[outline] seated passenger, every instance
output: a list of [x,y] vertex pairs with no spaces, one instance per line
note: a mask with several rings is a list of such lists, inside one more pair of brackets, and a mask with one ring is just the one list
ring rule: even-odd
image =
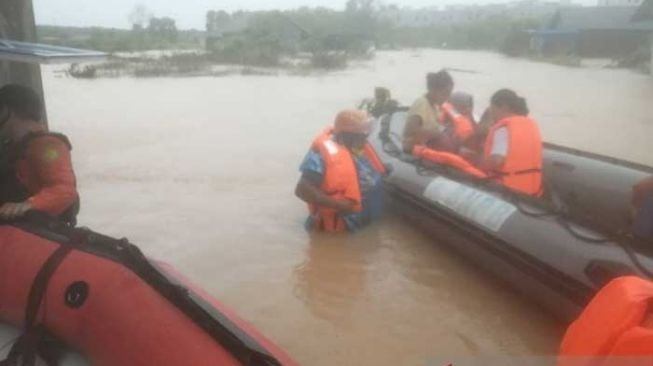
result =
[[491,98],[490,113],[493,123],[489,130],[486,138],[481,166],[490,177],[494,177],[502,184],[509,188],[522,193],[537,196],[542,195],[542,142],[539,129],[535,121],[527,116],[529,112],[525,99],[518,96],[513,90],[503,89],[496,92]]
[[467,93],[461,92],[454,92],[448,101],[442,104],[441,108],[443,113],[443,117],[446,127],[445,133],[452,139],[455,147],[455,151],[459,152],[462,147],[468,146],[471,142],[475,132],[475,125],[473,113],[474,105],[473,96]]
[[337,115],[334,126],[328,129],[315,139],[300,168],[302,175],[296,187],[295,194],[309,205],[309,216],[305,225],[308,231],[342,232],[346,231],[353,232],[379,218],[382,211],[383,199],[382,176],[386,170],[373,148],[367,141],[370,125],[367,113],[357,110],[344,110]]
[[633,235],[641,239],[653,239],[653,177],[645,179],[633,187],[632,205],[633,217]]
[[358,108],[366,111],[374,117],[377,118],[383,115],[391,112],[395,110],[398,106],[398,102],[392,99],[390,91],[386,88],[381,87],[377,87],[375,90],[375,94],[374,98],[370,99],[365,99]]
[[43,104],[39,95],[30,88],[15,84],[9,84],[0,88],[0,139],[5,145],[6,151],[0,152],[1,163],[0,164],[0,219],[14,219],[22,217],[29,211],[38,211],[57,217],[74,226],[79,208],[79,199],[76,187],[76,180],[71,161],[71,144],[63,134],[49,132],[43,121]]
[[416,100],[408,112],[406,122],[403,133],[403,148],[406,153],[412,153],[415,146],[420,145],[424,145],[431,148],[443,151],[451,151],[455,148],[449,138],[444,133],[445,127],[440,108],[441,105],[449,99],[454,86],[453,79],[447,71],[442,70],[437,73],[428,73],[426,79],[428,92],[423,96]]

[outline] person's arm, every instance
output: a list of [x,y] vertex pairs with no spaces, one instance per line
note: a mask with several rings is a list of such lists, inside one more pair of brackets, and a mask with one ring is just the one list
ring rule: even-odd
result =
[[503,127],[495,131],[493,137],[491,150],[489,156],[484,159],[482,163],[482,168],[487,171],[494,172],[500,171],[504,164],[508,153],[509,137],[507,128]]
[[300,166],[300,170],[302,174],[295,188],[295,195],[303,201],[310,204],[315,204],[320,206],[333,208],[343,213],[348,213],[353,211],[354,207],[354,202],[347,200],[337,200],[331,197],[322,191],[320,187],[324,178],[324,163],[319,153],[313,150],[309,150]]
[[314,204],[320,206],[333,208],[341,213],[346,214],[354,212],[354,202],[349,200],[337,200],[327,195],[309,178],[305,175],[303,175],[298,182],[295,191],[295,195],[306,203]]
[[72,165],[70,151],[67,145],[59,139],[54,137],[44,137],[33,142],[33,147],[29,148],[26,155],[30,168],[34,171],[36,176],[42,187],[39,191],[26,201],[35,209],[52,215],[58,215],[62,213],[72,205],[78,197],[75,181],[75,177]]

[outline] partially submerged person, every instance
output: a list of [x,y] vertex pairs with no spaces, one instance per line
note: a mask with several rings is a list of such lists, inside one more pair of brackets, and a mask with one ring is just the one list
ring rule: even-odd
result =
[[653,239],[653,177],[646,178],[633,187],[632,203],[631,201],[633,216],[633,226],[632,231],[634,236],[641,239]]
[[427,89],[427,93],[414,102],[407,114],[407,118],[403,133],[403,148],[406,153],[412,153],[415,146],[420,145],[439,150],[451,151],[453,148],[452,143],[445,133],[445,127],[440,106],[448,100],[454,87],[454,83],[450,74],[446,70],[442,70],[436,73],[428,73],[426,79]]
[[367,111],[371,115],[376,118],[393,111],[397,108],[398,102],[392,99],[390,91],[386,88],[376,86],[373,99],[365,99],[358,108]]
[[498,91],[492,96],[489,113],[494,123],[489,129],[485,143],[481,166],[491,177],[495,177],[501,184],[516,191],[530,195],[539,196],[543,193],[542,186],[542,142],[540,132],[536,122],[528,116],[529,112],[525,99],[517,95],[513,90],[503,89]]
[[43,122],[43,104],[38,94],[30,88],[14,84],[9,84],[0,88],[0,138],[4,146],[0,168],[0,219],[9,220],[22,217],[29,211],[39,211],[59,218],[74,226],[79,205],[75,176],[71,161],[71,144],[64,135],[48,132]]
[[370,127],[369,115],[361,110],[345,110],[338,113],[333,126],[316,138],[300,167],[301,175],[295,191],[296,196],[309,204],[309,216],[305,225],[308,231],[342,232],[347,231],[352,232],[361,228],[379,217],[382,211],[383,198],[382,177],[385,172],[385,168],[374,150],[367,141]]

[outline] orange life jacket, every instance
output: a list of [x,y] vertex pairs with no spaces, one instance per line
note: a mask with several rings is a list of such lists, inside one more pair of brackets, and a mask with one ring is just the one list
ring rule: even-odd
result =
[[575,357],[583,356],[588,357],[598,357],[592,365],[618,365],[621,357],[630,356],[623,365],[645,365],[649,366],[653,364],[653,325],[650,321],[653,314],[653,282],[632,275],[615,279],[598,292],[580,316],[569,328],[563,339],[558,366],[581,365]]
[[456,137],[462,142],[466,140],[473,135],[474,131],[474,124],[469,118],[458,112],[452,104],[448,102],[446,102],[441,105],[441,109],[444,116],[443,120],[448,119],[452,123]]
[[478,178],[486,178],[487,174],[482,171],[460,156],[452,153],[435,150],[421,145],[416,145],[413,149],[413,155],[422,159],[436,163],[453,167],[459,170]]
[[488,173],[492,175],[497,175],[497,180],[508,188],[527,194],[538,196],[542,195],[542,143],[539,130],[534,120],[525,116],[511,116],[498,122],[490,129],[485,144],[484,153],[485,159],[490,158],[495,131],[505,126],[508,131],[508,148],[504,163],[500,170]]
[[[314,140],[312,147],[315,151],[319,152],[325,165],[323,179],[320,189],[329,196],[338,200],[348,199],[354,203],[354,210],[358,212],[362,211],[362,199],[355,162],[348,148],[332,140],[333,128],[328,128]],[[335,209],[309,204],[309,211],[315,219],[315,229],[319,231],[338,232],[347,230],[346,224]],[[364,154],[371,164],[373,168],[381,174],[385,174],[385,168],[372,146],[368,142],[364,148]]]

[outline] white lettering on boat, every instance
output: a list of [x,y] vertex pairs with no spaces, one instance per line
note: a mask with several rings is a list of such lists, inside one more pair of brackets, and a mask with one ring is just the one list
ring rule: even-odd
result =
[[438,177],[429,183],[423,194],[425,198],[431,201],[442,205],[454,211],[458,214],[480,225],[496,232],[498,232],[506,221],[517,209],[514,205],[504,200],[485,192],[443,177]]

